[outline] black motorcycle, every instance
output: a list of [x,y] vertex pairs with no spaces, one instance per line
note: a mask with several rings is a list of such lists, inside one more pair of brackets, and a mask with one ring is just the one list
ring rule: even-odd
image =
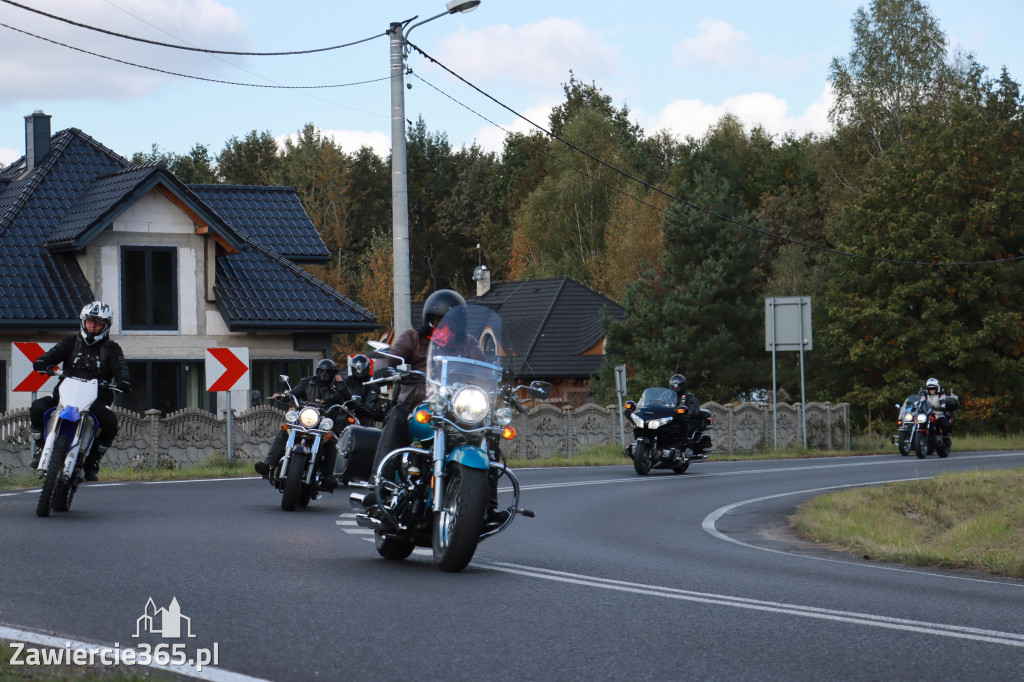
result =
[[[905,437],[910,449],[921,460],[933,452],[941,458],[948,457],[951,451],[951,436],[941,434],[938,422],[939,416],[933,409],[928,401],[926,392],[922,391],[909,408],[901,423],[911,423]],[[953,418],[952,414],[959,406],[959,399],[954,395],[940,397],[939,409],[948,415],[949,426],[952,426]],[[893,442],[897,443],[900,433],[893,437]]]
[[902,405],[897,404],[894,406],[898,409],[897,426],[898,430],[896,434],[891,437],[891,442],[897,446],[901,456],[905,456],[909,455],[912,449],[912,433],[916,415],[912,414],[913,408],[917,402],[919,395],[915,394],[907,397]]
[[627,454],[633,459],[635,471],[640,475],[647,475],[652,468],[658,469],[669,468],[679,474],[685,473],[691,462],[705,461],[713,448],[712,438],[706,431],[711,426],[711,414],[709,410],[701,408],[697,416],[699,426],[695,431],[690,431],[694,416],[687,414],[687,408],[677,404],[677,394],[669,388],[652,387],[645,390],[638,403],[627,401],[624,408],[626,416],[633,424],[635,442],[627,448]]
[[313,500],[319,499],[321,491],[328,489],[326,478],[321,469],[326,449],[335,437],[333,430],[337,419],[343,420],[349,424],[355,424],[359,421],[350,408],[342,404],[326,405],[321,401],[301,401],[290,393],[289,377],[279,375],[289,390],[280,397],[292,400],[292,406],[286,413],[282,428],[288,433],[284,453],[277,466],[270,471],[268,477],[269,483],[282,493],[281,507],[286,511],[293,511],[297,506],[305,507]]

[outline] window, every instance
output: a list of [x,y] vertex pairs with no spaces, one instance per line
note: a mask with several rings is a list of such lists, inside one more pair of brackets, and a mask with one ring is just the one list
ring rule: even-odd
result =
[[178,330],[177,250],[173,247],[121,247],[122,330]]
[[129,361],[128,365],[134,389],[129,393],[120,396],[119,402],[121,406],[141,414],[150,409],[159,409],[164,415],[187,407],[196,408],[213,412],[216,406],[210,393],[206,391],[204,360],[190,360],[172,361],[155,360],[151,361]]

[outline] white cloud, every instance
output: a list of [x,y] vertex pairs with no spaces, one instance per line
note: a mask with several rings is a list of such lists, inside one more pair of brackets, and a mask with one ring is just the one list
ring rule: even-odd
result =
[[[326,130],[320,129],[320,134],[324,137],[331,139],[348,154],[354,154],[363,146],[368,146],[381,158],[387,159],[391,152],[391,136],[381,132],[370,132],[354,130]],[[283,147],[285,140],[290,140],[295,144],[298,139],[298,133],[293,133],[275,138],[279,146]]]
[[18,159],[24,154],[24,150],[16,150],[8,148],[0,147],[0,169],[12,163]]
[[[134,98],[150,92],[166,79],[175,77],[111,61],[117,59],[168,71],[215,77],[230,68],[225,62],[202,54],[155,47],[75,27],[4,4],[0,9],[0,20],[39,38],[2,27],[4,51],[0,58],[0,73],[4,74],[1,93],[7,102],[29,101],[43,97],[86,98]],[[162,42],[228,49],[240,49],[245,41],[244,26],[234,10],[213,0],[182,0],[157,4],[149,0],[119,0],[116,6],[103,0],[52,0],[44,3],[33,3],[41,10],[70,20],[124,34]],[[59,45],[38,37],[65,44]]]
[[[508,132],[532,133],[538,129],[517,116],[514,120],[501,126],[487,126],[479,130],[475,136],[475,140],[479,147],[487,152],[502,153],[504,148],[504,141]],[[523,116],[536,123],[547,128],[549,124],[548,118],[553,108],[562,102],[559,100],[553,100],[530,108],[522,112]]]
[[543,86],[567,81],[570,68],[590,80],[612,72],[619,49],[605,42],[600,32],[592,30],[577,21],[554,17],[514,29],[506,25],[496,25],[473,31],[462,29],[442,42],[437,58],[449,68],[471,80],[505,81],[520,84]]
[[675,62],[677,66],[700,66],[727,67],[744,65],[755,59],[755,50],[746,33],[733,27],[731,24],[713,19],[704,19],[698,23],[699,32],[696,37],[684,39],[674,47]]
[[786,100],[770,93],[750,93],[725,99],[721,104],[713,104],[691,99],[678,100],[667,105],[656,118],[654,129],[666,129],[680,139],[689,136],[700,139],[725,113],[731,113],[741,120],[749,130],[758,123],[775,135],[794,132],[800,135],[811,132],[823,134],[829,131],[827,115],[833,99],[830,85],[826,84],[820,97],[807,107],[805,111],[796,115],[790,112],[790,106]]

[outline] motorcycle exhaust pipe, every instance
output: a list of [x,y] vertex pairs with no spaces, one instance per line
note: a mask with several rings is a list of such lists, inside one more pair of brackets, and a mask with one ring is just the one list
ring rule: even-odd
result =
[[367,494],[357,493],[351,493],[349,498],[350,506],[361,509],[364,508],[363,501]]
[[366,528],[376,531],[384,528],[383,522],[379,519],[371,517],[365,513],[358,513],[356,516],[357,525]]

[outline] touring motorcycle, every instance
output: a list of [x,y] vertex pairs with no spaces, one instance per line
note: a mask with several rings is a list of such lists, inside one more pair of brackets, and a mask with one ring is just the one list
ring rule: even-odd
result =
[[89,410],[98,397],[99,388],[106,388],[120,392],[114,384],[96,379],[87,380],[66,375],[59,368],[46,372],[53,376],[62,376],[59,391],[59,403],[44,414],[44,428],[45,438],[36,471],[43,484],[36,510],[38,516],[48,516],[51,511],[65,512],[69,510],[77,488],[84,478],[83,470],[85,459],[99,430],[99,422]]
[[[937,415],[927,400],[927,392],[922,390],[902,415],[900,431],[892,437],[892,442],[900,447],[900,453],[904,454],[904,443],[908,444],[908,452],[913,451],[920,460],[934,452],[941,458],[948,457],[951,451],[951,437],[940,433]],[[953,418],[952,414],[959,406],[959,399],[954,395],[943,395],[939,401],[939,408],[949,416],[949,426],[952,426]],[[903,425],[909,423],[909,428],[904,430]]]
[[[546,398],[551,384],[538,381],[514,388],[506,382],[511,373],[501,368],[498,352],[484,360],[466,357],[465,344],[452,343],[440,331],[455,329],[457,339],[468,330],[488,329],[500,340],[500,321],[494,312],[475,306],[456,307],[437,325],[428,354],[426,373],[412,370],[403,358],[388,353],[388,345],[372,344],[377,353],[401,361],[391,377],[372,380],[399,384],[426,381],[428,399],[413,410],[408,420],[412,445],[391,451],[378,464],[371,487],[378,503],[356,514],[358,525],[374,530],[377,553],[389,560],[405,560],[416,547],[432,547],[434,563],[444,571],[457,572],[468,566],[480,542],[505,530],[518,515],[533,517],[534,512],[519,507],[520,484],[503,460],[500,443],[517,435],[511,424],[514,408],[526,412],[516,393],[525,388],[533,397]],[[487,524],[486,516],[501,477],[511,482],[512,498],[503,521]],[[364,494],[352,494],[352,504],[362,510]]]
[[[635,442],[627,448],[627,454],[633,459],[635,471],[640,475],[647,475],[652,468],[658,469],[669,468],[678,474],[684,473],[692,462],[705,461],[714,447],[710,434],[706,433],[712,422],[710,410],[700,408],[697,416],[687,414],[687,407],[677,404],[677,393],[669,388],[651,387],[644,391],[638,403],[627,401],[623,410],[632,423]],[[699,420],[696,432],[690,433],[691,420]]]
[[301,401],[290,393],[292,389],[287,375],[279,375],[281,380],[287,387],[287,391],[274,397],[291,399],[292,405],[287,411],[281,429],[287,432],[286,445],[278,466],[271,470],[268,475],[269,483],[282,493],[281,507],[286,511],[293,511],[297,506],[305,507],[313,500],[319,499],[327,483],[321,471],[321,464],[327,447],[331,447],[336,434],[332,431],[338,418],[349,424],[355,424],[359,422],[350,407],[344,404],[325,405],[318,401]]

